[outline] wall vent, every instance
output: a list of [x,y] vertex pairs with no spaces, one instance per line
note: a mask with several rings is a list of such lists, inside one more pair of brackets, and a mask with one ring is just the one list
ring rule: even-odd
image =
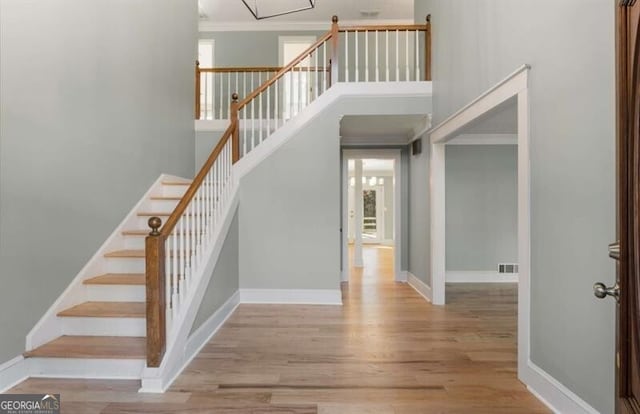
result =
[[519,272],[518,267],[519,267],[517,263],[499,263],[498,266],[498,273],[501,274],[516,274]]

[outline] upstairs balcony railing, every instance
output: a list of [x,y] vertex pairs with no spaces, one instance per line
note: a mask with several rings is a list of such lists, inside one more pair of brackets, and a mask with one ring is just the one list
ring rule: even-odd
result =
[[[290,74],[271,92],[279,94],[268,97],[271,109],[270,113],[266,114],[266,101],[262,111],[258,107],[248,118],[264,118],[268,115],[273,119],[287,119],[298,112],[300,108],[320,95],[334,82],[394,82],[431,80],[430,21],[428,16],[425,25],[347,26],[339,26],[336,20],[331,29],[317,43],[324,39],[323,45],[293,67]],[[228,120],[231,114],[228,105],[234,92],[242,99],[258,86],[277,75],[284,67],[238,67],[202,68],[196,63],[196,87],[195,118],[205,120]],[[280,102],[276,102],[276,97],[281,97]]]
[[[338,27],[338,18],[334,16],[331,29],[300,55],[282,68],[251,68],[203,69],[196,67],[196,118],[228,119],[229,125],[209,157],[165,223],[158,217],[150,217],[149,224],[152,231],[146,239],[146,289],[147,367],[157,367],[161,365],[166,349],[176,342],[179,330],[186,320],[188,306],[195,297],[198,284],[208,258],[207,254],[221,229],[223,214],[237,185],[233,165],[259,145],[281,126],[295,116],[337,82],[397,82],[431,80],[430,22],[428,17],[426,25]],[[201,94],[211,92],[203,108]]]

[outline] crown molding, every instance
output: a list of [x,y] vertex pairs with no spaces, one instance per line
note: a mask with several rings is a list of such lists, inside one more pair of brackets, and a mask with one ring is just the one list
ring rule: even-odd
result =
[[[250,21],[228,22],[199,21],[199,32],[222,32],[261,31],[274,31],[278,32],[293,31],[328,31],[331,27],[331,20],[325,21],[309,21],[305,22],[283,21]],[[364,19],[362,20],[347,20],[339,22],[340,26],[351,26],[370,25],[374,26],[381,25],[411,25],[416,23],[411,19]]]

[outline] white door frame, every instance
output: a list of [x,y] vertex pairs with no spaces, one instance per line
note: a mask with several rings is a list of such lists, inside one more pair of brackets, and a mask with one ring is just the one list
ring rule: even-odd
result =
[[342,204],[341,208],[343,232],[342,233],[342,252],[343,264],[342,281],[348,281],[350,268],[348,260],[348,231],[343,230],[348,224],[348,188],[349,184],[348,167],[348,159],[394,159],[394,213],[393,217],[394,225],[394,270],[395,280],[401,282],[406,282],[406,277],[401,268],[402,250],[404,247],[402,244],[402,238],[401,191],[402,187],[401,174],[401,149],[347,149],[342,151],[343,156],[342,175]]
[[430,172],[431,176],[431,265],[432,279],[431,284],[434,304],[441,305],[445,304],[445,266],[446,262],[445,237],[445,144],[466,126],[499,105],[512,98],[517,99],[518,187],[518,260],[519,264],[518,289],[518,373],[521,380],[527,384],[530,377],[529,339],[530,331],[530,141],[528,79],[529,65],[523,65],[519,69],[456,113],[429,131],[431,150]]

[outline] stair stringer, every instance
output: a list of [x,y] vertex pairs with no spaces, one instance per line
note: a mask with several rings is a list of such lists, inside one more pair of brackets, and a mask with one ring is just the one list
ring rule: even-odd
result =
[[188,347],[188,341],[190,332],[223,247],[228,232],[239,204],[238,187],[238,181],[234,178],[228,201],[221,214],[221,224],[215,228],[212,237],[212,241],[203,256],[206,263],[197,274],[193,275],[195,286],[191,286],[186,300],[187,306],[174,322],[172,331],[168,333],[168,339],[165,353],[160,367],[155,368],[145,367],[142,373],[142,386],[139,392],[160,393],[165,391],[191,360],[197,354],[198,350],[193,350]]
[[134,227],[138,219],[137,214],[148,203],[151,196],[162,194],[162,182],[166,180],[186,180],[183,178],[165,174],[161,174],[101,246],[75,277],[69,285],[35,325],[26,337],[26,351],[32,350],[64,334],[64,321],[56,315],[61,311],[89,300],[88,286],[83,284],[84,280],[106,272],[107,264],[104,256],[107,252],[125,248],[125,237],[121,234],[125,229]]

